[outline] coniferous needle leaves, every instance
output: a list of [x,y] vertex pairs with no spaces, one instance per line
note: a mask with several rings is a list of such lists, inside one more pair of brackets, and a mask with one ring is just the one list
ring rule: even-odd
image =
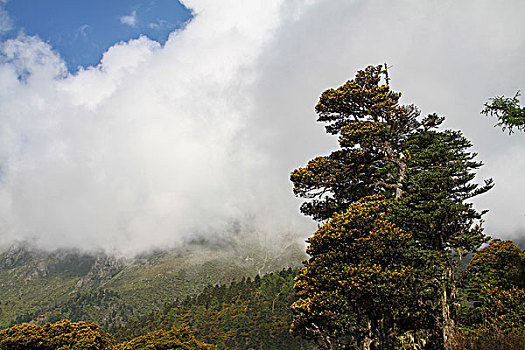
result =
[[495,126],[500,126],[504,132],[507,128],[511,135],[515,129],[525,131],[525,107],[521,107],[519,99],[520,91],[518,91],[512,98],[501,96],[492,98],[486,103],[484,108],[481,113],[486,115],[495,116],[499,121]]
[[420,120],[418,107],[399,105],[400,93],[389,90],[387,70],[385,66],[368,66],[339,88],[326,90],[321,96],[316,107],[320,122],[326,123],[326,131],[339,137],[339,148],[329,155],[316,157],[303,168],[296,169],[291,174],[295,194],[305,200],[300,209],[304,214],[324,223],[309,241],[307,253],[311,255],[297,280],[296,287],[298,299],[293,306],[295,314],[292,330],[297,334],[312,338],[327,348],[385,349],[408,348],[442,349],[452,340],[458,303],[458,259],[475,250],[488,239],[481,228],[481,218],[484,212],[478,212],[468,200],[493,188],[491,178],[480,185],[474,183],[475,171],[483,164],[475,160],[476,154],[469,151],[471,144],[460,131],[439,130],[445,118],[433,113]]

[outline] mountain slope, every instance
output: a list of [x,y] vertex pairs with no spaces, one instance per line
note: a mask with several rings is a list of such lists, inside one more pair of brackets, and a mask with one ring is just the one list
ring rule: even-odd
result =
[[205,286],[220,283],[228,283],[246,276],[252,276],[290,266],[298,266],[304,257],[302,247],[292,244],[270,249],[264,247],[260,244],[246,243],[241,240],[232,240],[217,242],[201,242],[190,244],[183,248],[173,250],[152,252],[132,258],[119,258],[100,253],[90,254],[69,250],[45,252],[22,245],[13,246],[0,254],[0,328],[5,328],[13,324],[23,322],[40,323],[68,318],[74,321],[89,320],[106,327],[124,324],[130,320],[150,313],[177,299],[200,292]]

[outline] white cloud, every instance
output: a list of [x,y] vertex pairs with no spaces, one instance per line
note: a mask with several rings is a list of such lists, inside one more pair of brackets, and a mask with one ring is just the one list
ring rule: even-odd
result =
[[[277,23],[279,4],[265,1],[266,15],[246,18],[242,6],[233,1],[227,10],[202,12],[184,31],[172,35],[164,47],[144,37],[115,45],[105,53],[99,66],[82,70],[73,75],[63,76],[64,65],[48,45],[35,38],[25,36],[5,43],[1,51],[7,59],[0,67],[1,135],[0,154],[3,184],[0,188],[0,216],[3,220],[2,240],[31,239],[46,247],[69,246],[125,251],[136,251],[153,247],[176,245],[197,235],[223,235],[235,221],[257,226],[261,232],[284,231],[293,224],[279,208],[280,193],[261,196],[269,185],[258,178],[265,156],[243,145],[241,138],[251,105],[243,92],[253,79],[253,65],[261,47]],[[258,24],[249,31],[239,30],[251,22]],[[207,23],[213,23],[213,32],[206,30]],[[25,79],[17,79],[23,72]]]
[[135,27],[137,23],[137,19],[136,12],[135,10],[129,15],[125,15],[120,17],[120,22],[123,24],[130,25],[128,26]]
[[88,31],[90,27],[88,24],[84,24],[78,28],[77,29],[75,36],[75,39],[79,37],[77,36],[81,36],[84,37],[84,38],[88,36]]
[[170,29],[174,28],[176,26],[171,23],[167,21],[159,19],[155,22],[151,22],[147,25],[151,28],[155,30]]
[[[5,9],[1,7],[0,8],[0,34],[4,34],[8,32],[13,29],[13,23],[9,15]],[[2,2],[6,2],[6,0],[5,1]]]
[[436,112],[447,115],[449,126],[463,129],[486,164],[481,175],[495,177],[497,188],[476,202],[479,207],[492,209],[486,224],[490,235],[507,235],[525,225],[522,200],[525,191],[520,174],[525,172],[521,156],[525,147],[525,134],[510,137],[492,128],[492,121],[478,115],[487,97],[524,90],[525,31],[520,15],[525,10],[522,1],[499,3],[488,1],[443,2],[287,1],[217,2],[213,0],[193,0],[184,2],[196,15],[183,31],[173,32],[164,46],[143,37],[110,47],[100,64],[67,76],[64,64],[48,45],[35,38],[23,36],[3,44],[0,68],[0,242],[29,238],[46,247],[72,246],[134,252],[153,247],[175,246],[196,235],[223,235],[234,222],[256,229],[268,239],[277,239],[282,232],[295,229],[308,237],[313,227],[298,214],[299,201],[293,198],[287,174],[317,154],[326,154],[334,145],[334,139],[326,136],[312,109],[319,95],[325,88],[338,86],[368,64],[390,63],[393,88],[404,92],[404,101],[418,103],[425,113]]
[[486,232],[492,236],[509,237],[525,227],[525,189],[521,174],[525,173],[522,157],[525,147],[525,135],[521,133],[510,137],[493,127],[494,121],[479,115],[485,101],[492,96],[504,94],[508,96],[525,87],[525,33],[521,13],[525,12],[525,3],[521,1],[439,1],[374,1],[326,1],[314,1],[306,6],[300,6],[301,1],[287,2],[279,30],[259,59],[260,82],[253,92],[257,102],[256,109],[270,117],[264,121],[293,136],[293,140],[280,138],[264,144],[285,159],[283,152],[289,154],[289,159],[300,159],[295,165],[302,165],[316,153],[327,154],[326,143],[316,136],[324,131],[305,125],[316,120],[312,110],[321,92],[328,87],[336,87],[354,75],[356,70],[372,64],[390,63],[393,88],[403,92],[403,103],[416,103],[426,113],[437,112],[447,117],[447,127],[462,129],[468,138],[472,140],[481,160],[486,164],[479,173],[478,179],[493,177],[497,186],[489,193],[476,199],[476,207],[491,210],[485,217]]

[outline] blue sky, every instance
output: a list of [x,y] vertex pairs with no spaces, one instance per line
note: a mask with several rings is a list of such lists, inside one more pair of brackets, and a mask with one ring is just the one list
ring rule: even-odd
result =
[[21,30],[28,35],[36,35],[49,44],[60,53],[66,62],[70,71],[76,71],[79,66],[97,65],[104,51],[117,42],[124,41],[144,35],[163,44],[167,39],[169,33],[183,26],[192,16],[191,11],[175,0],[113,0],[109,1],[95,0],[88,1],[74,0],[9,0],[3,5],[0,1],[3,17],[8,16],[9,29],[0,31],[0,36],[3,40],[16,37]]

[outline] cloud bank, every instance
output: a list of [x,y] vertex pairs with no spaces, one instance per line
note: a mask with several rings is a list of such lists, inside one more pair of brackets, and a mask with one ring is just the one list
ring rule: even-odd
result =
[[71,74],[55,51],[40,39],[23,35],[0,45],[0,242],[4,244],[18,240],[30,240],[45,248],[74,247],[133,253],[152,248],[176,246],[196,237],[221,237],[237,225],[273,241],[293,231],[305,239],[316,227],[298,213],[299,201],[293,198],[287,174],[315,155],[328,153],[336,144],[315,121],[313,108],[320,93],[326,88],[338,86],[368,64],[390,63],[393,88],[404,93],[404,102],[418,104],[425,113],[437,112],[448,117],[447,127],[462,129],[486,164],[479,177],[494,177],[497,188],[475,202],[477,207],[492,209],[486,218],[487,234],[509,237],[525,227],[525,188],[523,184],[525,135],[506,135],[493,128],[493,121],[478,115],[485,101],[492,96],[525,89],[525,28],[520,17],[525,8],[523,1],[403,2],[327,1],[235,1],[191,0],[183,3],[195,12],[195,18],[182,30],[172,33],[164,46],[144,37],[116,44],[106,51],[99,65]]

